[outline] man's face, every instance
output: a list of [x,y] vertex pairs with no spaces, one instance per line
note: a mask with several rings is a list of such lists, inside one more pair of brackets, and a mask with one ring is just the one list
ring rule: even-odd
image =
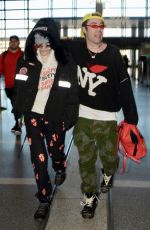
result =
[[94,44],[99,44],[101,41],[103,36],[103,32],[104,26],[103,21],[99,19],[92,19],[88,20],[88,21],[85,27],[82,28],[85,35],[86,40]]
[[9,44],[9,48],[13,51],[17,50],[19,47],[20,42],[16,39],[15,40],[14,38],[10,40]]

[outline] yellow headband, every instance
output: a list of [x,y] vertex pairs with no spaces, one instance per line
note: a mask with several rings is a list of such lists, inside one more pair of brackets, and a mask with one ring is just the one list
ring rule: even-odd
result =
[[84,16],[82,20],[82,24],[86,21],[90,19],[99,19],[103,21],[104,23],[104,20],[102,16],[99,12],[94,12],[96,13],[89,13]]
[[[88,20],[93,19],[97,19],[102,20],[102,21],[104,25],[104,19],[100,13],[99,12],[95,12],[93,13],[89,13],[84,16],[82,20],[82,26],[83,24],[83,23],[87,21]],[[84,37],[84,35],[81,27],[81,37]]]

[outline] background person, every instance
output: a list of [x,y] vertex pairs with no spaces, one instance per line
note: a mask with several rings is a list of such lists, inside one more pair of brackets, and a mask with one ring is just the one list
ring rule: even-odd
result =
[[126,54],[125,56],[124,54],[123,59],[123,60],[127,70],[128,70],[129,64],[129,60]]
[[50,199],[52,188],[51,180],[48,171],[48,154],[52,160],[52,166],[56,173],[55,182],[56,185],[61,185],[64,181],[66,177],[66,157],[64,151],[65,138],[66,130],[70,129],[76,122],[78,118],[78,93],[77,68],[74,62],[61,46],[58,30],[52,18],[44,18],[39,20],[29,35],[26,42],[24,57],[19,60],[17,67],[16,81],[14,99],[14,112],[17,111],[24,115],[25,124],[31,152],[31,161],[33,166],[38,190],[36,196],[40,203],[38,208],[34,215],[35,218],[45,218],[49,209]]
[[[6,52],[5,50],[0,56],[0,75],[3,74],[5,82],[5,91],[8,98],[10,99],[12,105],[13,94],[14,90],[14,84],[16,71],[16,67],[18,59],[23,55],[23,52],[19,46],[20,44],[19,37],[15,35],[12,35],[9,39],[9,46]],[[17,135],[21,134],[21,128],[18,121],[18,117],[16,113],[15,119],[15,123],[14,127],[10,130],[13,132]]]
[[79,96],[79,119],[73,131],[74,137],[74,142],[78,149],[79,155],[79,167],[81,179],[81,190],[84,195],[83,208],[81,212],[83,218],[93,218],[98,202],[99,188],[97,182],[96,163],[98,153],[102,163],[104,173],[100,188],[103,193],[108,192],[112,185],[113,177],[118,167],[117,140],[118,140],[117,127],[117,112],[122,108],[123,110],[125,121],[131,124],[137,124],[138,120],[137,110],[129,77],[119,50],[114,46],[103,42],[104,20],[101,14],[97,12],[84,15],[82,22],[82,34],[85,38],[84,42],[72,42],[67,44],[78,66]]

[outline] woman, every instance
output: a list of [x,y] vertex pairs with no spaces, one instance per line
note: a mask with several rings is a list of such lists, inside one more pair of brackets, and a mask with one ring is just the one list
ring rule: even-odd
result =
[[72,127],[76,123],[78,116],[78,84],[77,79],[76,66],[70,56],[63,49],[60,43],[59,34],[56,25],[52,19],[48,18],[42,18],[37,23],[29,35],[26,42],[24,57],[20,59],[17,65],[17,70],[15,84],[14,107],[14,111],[24,115],[26,130],[31,152],[31,161],[33,165],[38,191],[36,195],[40,202],[40,204],[34,215],[35,218],[45,218],[49,209],[50,196],[52,191],[51,181],[48,172],[48,153],[52,160],[52,166],[56,173],[55,184],[60,185],[63,183],[66,177],[66,158],[64,152],[64,143],[66,130]]

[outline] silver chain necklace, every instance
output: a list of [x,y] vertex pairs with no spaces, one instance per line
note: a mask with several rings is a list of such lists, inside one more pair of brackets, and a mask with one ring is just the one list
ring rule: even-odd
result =
[[88,51],[92,59],[96,59],[95,58],[97,54],[98,53],[95,53],[91,51],[88,49]]
[[95,58],[97,54],[98,53],[102,51],[103,43],[103,42],[99,45],[98,49],[99,47],[99,49],[96,53],[91,51],[91,50],[87,48],[91,58],[94,59],[95,59]]

